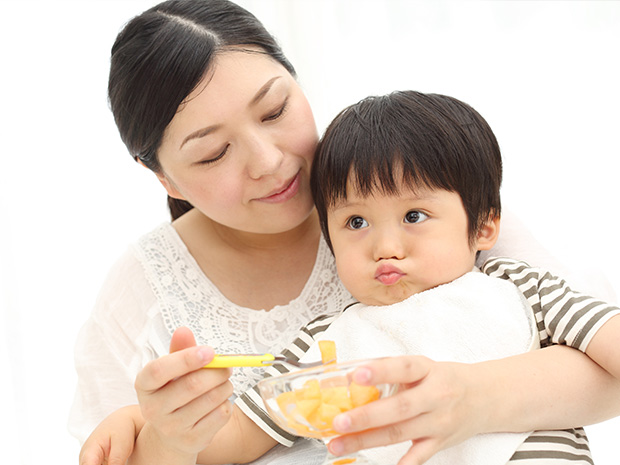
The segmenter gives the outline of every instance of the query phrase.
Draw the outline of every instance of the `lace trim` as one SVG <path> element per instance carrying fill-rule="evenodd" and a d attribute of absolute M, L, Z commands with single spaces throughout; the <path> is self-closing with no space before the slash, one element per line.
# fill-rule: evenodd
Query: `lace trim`
<path fill-rule="evenodd" d="M 172 226 L 166 223 L 140 239 L 135 247 L 138 260 L 142 263 L 146 277 L 157 299 L 165 326 L 170 334 L 179 326 L 188 326 L 194 333 L 198 343 L 212 345 L 219 353 L 278 353 L 293 341 L 300 328 L 319 315 L 337 312 L 353 300 L 337 277 L 335 263 L 325 241 L 321 239 L 314 268 L 300 296 L 285 305 L 277 306 L 268 311 L 251 309 L 239 306 L 229 301 L 204 274 Z M 253 386 L 262 376 L 263 370 L 259 368 L 234 369 L 231 379 L 237 395 Z"/>

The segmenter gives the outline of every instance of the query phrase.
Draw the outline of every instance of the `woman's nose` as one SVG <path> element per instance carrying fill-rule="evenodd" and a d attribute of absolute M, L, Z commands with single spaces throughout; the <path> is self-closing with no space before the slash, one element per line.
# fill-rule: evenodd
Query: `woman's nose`
<path fill-rule="evenodd" d="M 380 228 L 377 228 L 374 235 L 373 254 L 376 261 L 384 259 L 403 259 L 405 256 L 405 251 L 406 249 L 403 236 L 397 227 L 384 227 Z"/>
<path fill-rule="evenodd" d="M 278 171 L 284 157 L 282 152 L 273 141 L 268 138 L 258 135 L 248 140 L 248 159 L 247 163 L 249 176 L 253 179 L 258 179 L 264 176 L 273 174 Z"/>

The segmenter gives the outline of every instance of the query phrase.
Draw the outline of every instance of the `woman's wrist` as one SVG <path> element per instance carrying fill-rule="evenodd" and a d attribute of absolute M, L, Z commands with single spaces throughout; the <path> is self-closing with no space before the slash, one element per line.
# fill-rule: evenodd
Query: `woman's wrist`
<path fill-rule="evenodd" d="M 617 415 L 620 405 L 618 395 L 620 383 L 583 353 L 569 347 L 557 345 L 502 359 L 471 364 L 471 371 L 466 374 L 468 387 L 473 380 L 479 386 L 471 395 L 472 408 L 477 412 L 475 416 L 480 423 L 474 426 L 482 432 L 522 432 L 536 430 L 561 429 L 582 426 L 602 421 Z"/>
<path fill-rule="evenodd" d="M 488 367 L 482 364 L 457 364 L 457 369 L 460 373 L 458 377 L 463 393 L 466 420 L 468 423 L 469 436 L 497 431 L 496 420 L 493 413 L 496 408 L 495 402 L 500 398 L 494 391 L 492 387 L 494 383 L 494 374 L 490 372 Z"/>
<path fill-rule="evenodd" d="M 535 421 L 529 412 L 532 402 L 528 391 L 517 383 L 515 385 L 513 376 L 517 373 L 522 377 L 527 377 L 525 361 L 514 357 L 476 363 L 467 365 L 464 376 L 468 402 L 471 414 L 472 427 L 476 434 L 504 432 L 519 432 L 528 431 Z M 528 392 L 528 399 L 521 399 L 522 392 Z"/>

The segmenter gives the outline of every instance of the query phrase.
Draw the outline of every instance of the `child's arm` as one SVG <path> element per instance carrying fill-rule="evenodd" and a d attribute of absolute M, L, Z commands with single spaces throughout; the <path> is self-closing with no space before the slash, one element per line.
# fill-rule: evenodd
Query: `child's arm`
<path fill-rule="evenodd" d="M 245 415 L 241 411 L 238 407 L 234 406 L 230 419 L 211 439 L 210 444 L 197 454 L 191 450 L 196 438 L 193 434 L 188 434 L 187 441 L 187 449 L 169 446 L 160 437 L 155 429 L 147 422 L 137 438 L 134 451 L 128 463 L 132 465 L 147 464 L 151 465 L 158 464 L 193 465 L 197 463 L 208 465 L 236 463 L 247 463 L 257 459 L 278 443 L 260 428 Z M 201 433 L 197 430 L 196 435 Z"/>
<path fill-rule="evenodd" d="M 620 380 L 620 343 L 620 315 L 615 315 L 604 324 L 593 337 L 586 350 L 586 354 L 608 372 L 616 378 Z"/>
<path fill-rule="evenodd" d="M 531 267 L 524 262 L 502 258 L 488 260 L 484 266 L 486 273 L 504 279 L 512 281 L 527 298 L 534 311 L 545 326 L 545 332 L 541 334 L 541 345 L 558 344 L 565 344 L 585 352 L 590 358 L 620 382 L 620 347 L 617 342 L 620 337 L 620 308 L 598 300 L 571 289 L 565 281 L 535 267 Z"/>
<path fill-rule="evenodd" d="M 270 436 L 244 414 L 238 407 L 234 406 L 231 418 L 227 425 L 218 432 L 210 445 L 198 454 L 198 463 L 205 465 L 235 463 L 247 463 L 256 460 L 276 445 L 277 441 Z"/>
<path fill-rule="evenodd" d="M 103 420 L 90 435 L 82 446 L 79 457 L 79 465 L 124 465 L 131 454 L 133 450 L 137 435 L 145 423 L 138 405 L 133 405 L 118 409 Z"/>

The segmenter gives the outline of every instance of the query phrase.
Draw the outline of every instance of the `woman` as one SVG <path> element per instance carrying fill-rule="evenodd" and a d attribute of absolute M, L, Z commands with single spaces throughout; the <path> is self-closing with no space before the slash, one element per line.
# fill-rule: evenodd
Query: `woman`
<path fill-rule="evenodd" d="M 227 1 L 169 1 L 132 20 L 119 35 L 113 48 L 109 87 L 111 107 L 122 138 L 135 159 L 153 171 L 168 193 L 174 221 L 143 237 L 113 268 L 93 315 L 81 333 L 77 348 L 79 383 L 71 428 L 82 440 L 106 414 L 123 405 L 135 404 L 134 380 L 146 422 L 143 428 L 129 429 L 121 439 L 132 443 L 138 432 L 136 455 L 146 445 L 158 449 L 163 463 L 179 462 L 179 454 L 190 464 L 228 418 L 232 388 L 237 395 L 249 388 L 261 377 L 260 371 L 234 370 L 230 384 L 228 371 L 198 370 L 214 354 L 212 349 L 196 345 L 188 333 L 171 334 L 179 326 L 189 326 L 201 345 L 211 345 L 221 352 L 277 352 L 291 341 L 299 328 L 317 315 L 340 310 L 351 299 L 338 280 L 331 255 L 321 236 L 309 189 L 308 176 L 318 136 L 309 104 L 294 78 L 294 70 L 271 37 L 251 14 Z M 412 463 L 479 432 L 561 428 L 602 420 L 620 412 L 617 381 L 578 351 L 558 346 L 512 359 L 468 367 L 429 362 L 421 366 L 401 357 L 373 367 L 369 375 L 412 387 L 387 403 L 352 414 L 342 426 L 342 431 L 374 430 L 332 442 L 343 450 L 414 439 L 414 446 L 406 458 Z M 585 320 L 599 322 L 585 333 L 592 334 L 618 310 L 598 305 Z M 543 375 L 561 380 L 551 388 L 538 382 Z M 89 441 L 83 456 L 87 462 L 98 445 Z M 557 342 L 562 335 L 551 332 L 546 343 Z M 555 408 L 547 408 L 551 400 L 567 399 Z M 617 317 L 604 326 L 607 331 L 619 324 Z M 508 398 L 498 386 L 511 386 Z M 172 351 L 184 349 L 165 357 L 170 342 Z"/>

